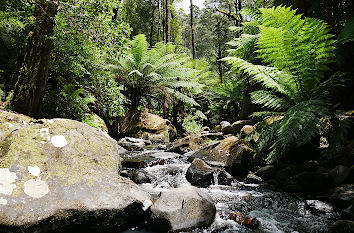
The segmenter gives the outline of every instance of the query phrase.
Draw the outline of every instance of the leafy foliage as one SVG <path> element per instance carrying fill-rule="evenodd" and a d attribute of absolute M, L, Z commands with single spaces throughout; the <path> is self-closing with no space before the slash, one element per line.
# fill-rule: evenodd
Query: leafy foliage
<path fill-rule="evenodd" d="M 198 106 L 198 103 L 191 97 L 181 90 L 186 90 L 198 88 L 198 84 L 195 78 L 198 74 L 197 70 L 187 67 L 190 61 L 189 57 L 183 54 L 175 54 L 175 46 L 170 43 L 165 45 L 158 43 L 150 50 L 149 45 L 146 40 L 145 35 L 137 35 L 134 40 L 132 47 L 125 56 L 119 59 L 116 65 L 110 65 L 109 67 L 115 74 L 117 82 L 124 87 L 125 91 L 121 92 L 129 99 L 131 107 L 137 109 L 140 104 L 149 104 L 152 100 L 156 100 L 158 95 L 162 93 L 168 98 L 172 97 L 187 104 Z"/>
<path fill-rule="evenodd" d="M 321 117 L 329 113 L 329 106 L 324 95 L 316 90 L 329 88 L 329 82 L 321 82 L 328 65 L 332 60 L 334 47 L 332 46 L 334 42 L 326 24 L 318 20 L 309 18 L 302 19 L 294 10 L 282 6 L 275 8 L 261 9 L 262 17 L 257 43 L 259 57 L 270 66 L 255 65 L 238 57 L 230 57 L 223 59 L 250 76 L 253 80 L 263 86 L 263 89 L 252 93 L 251 98 L 253 102 L 263 106 L 270 111 L 254 114 L 266 116 L 278 114 L 282 116 L 276 135 L 273 128 L 269 131 L 275 141 L 268 159 L 275 160 L 285 156 L 291 146 L 300 146 L 310 141 L 311 138 L 319 133 L 318 125 Z"/>
<path fill-rule="evenodd" d="M 244 82 L 241 80 L 230 80 L 223 83 L 213 89 L 212 102 L 211 110 L 223 119 L 230 119 L 237 117 L 240 109 L 241 108 L 240 103 L 243 97 Z"/>
<path fill-rule="evenodd" d="M 63 92 L 62 90 L 61 94 L 63 98 L 63 102 L 65 102 L 65 107 L 71 109 L 64 112 L 74 112 L 75 115 L 71 116 L 67 116 L 71 118 L 81 119 L 87 111 L 89 113 L 89 109 L 88 105 L 94 103 L 96 99 L 82 88 L 76 88 L 76 86 L 72 84 L 66 84 L 68 85 L 64 85 Z"/>

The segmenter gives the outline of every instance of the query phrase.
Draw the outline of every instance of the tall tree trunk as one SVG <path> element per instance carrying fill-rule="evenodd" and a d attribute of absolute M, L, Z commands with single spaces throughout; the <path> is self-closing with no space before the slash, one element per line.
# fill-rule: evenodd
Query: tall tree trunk
<path fill-rule="evenodd" d="M 153 39 L 154 19 L 156 8 L 155 6 L 154 6 L 151 17 L 150 33 L 150 36 L 149 41 L 151 47 L 153 44 Z"/>
<path fill-rule="evenodd" d="M 243 20 L 242 13 L 241 15 L 242 5 L 241 0 L 235 0 L 235 3 L 236 15 L 238 19 L 237 22 L 237 26 L 241 26 L 241 24 Z"/>
<path fill-rule="evenodd" d="M 190 18 L 191 28 L 192 44 L 192 55 L 193 59 L 196 59 L 196 55 L 195 42 L 195 29 L 193 20 L 194 16 L 193 11 L 193 0 L 190 0 Z"/>
<path fill-rule="evenodd" d="M 34 14 L 35 22 L 28 37 L 28 43 L 23 64 L 20 71 L 19 77 L 15 86 L 13 98 L 10 102 L 10 107 L 20 113 L 36 117 L 40 115 L 41 106 L 49 70 L 50 62 L 50 57 L 53 43 L 51 37 L 53 34 L 54 24 L 55 26 L 54 18 L 57 12 L 58 4 L 51 0 L 35 0 L 35 9 Z"/>
<path fill-rule="evenodd" d="M 163 32 L 162 27 L 162 19 L 161 4 L 161 0 L 158 0 L 158 25 L 157 38 L 157 42 L 161 41 L 160 40 L 162 30 Z"/>
<path fill-rule="evenodd" d="M 224 83 L 223 70 L 223 64 L 221 60 L 222 58 L 221 41 L 220 43 L 219 41 L 218 46 L 218 65 L 220 80 L 221 83 Z"/>
<path fill-rule="evenodd" d="M 170 21 L 171 19 L 170 4 L 170 0 L 165 0 L 165 44 L 171 42 L 171 25 Z"/>

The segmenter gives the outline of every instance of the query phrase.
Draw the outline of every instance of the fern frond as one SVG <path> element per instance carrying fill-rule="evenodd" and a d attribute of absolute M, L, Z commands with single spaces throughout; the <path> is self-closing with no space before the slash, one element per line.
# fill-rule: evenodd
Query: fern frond
<path fill-rule="evenodd" d="M 260 90 L 251 93 L 251 99 L 253 103 L 262 105 L 272 110 L 278 111 L 279 110 L 284 110 L 288 108 L 289 107 L 289 103 L 283 98 L 278 96 L 272 92 L 264 90 Z"/>
<path fill-rule="evenodd" d="M 169 94 L 174 96 L 177 99 L 183 102 L 184 103 L 189 104 L 193 106 L 199 106 L 199 104 L 192 98 L 182 93 L 171 88 L 166 87 L 166 89 L 169 93 Z"/>
<path fill-rule="evenodd" d="M 277 139 L 272 148 L 273 149 L 268 158 L 268 160 L 276 160 L 282 157 L 286 156 L 287 150 L 292 146 L 300 146 L 310 141 L 311 138 L 319 133 L 319 125 L 321 117 L 328 113 L 329 109 L 329 105 L 325 102 L 320 100 L 307 100 L 299 103 L 289 109 L 286 113 L 281 121 L 281 125 L 278 131 L 278 135 Z"/>
<path fill-rule="evenodd" d="M 234 57 L 226 57 L 221 60 L 226 61 L 230 64 L 251 76 L 256 81 L 261 84 L 266 88 L 269 88 L 275 91 L 289 96 L 294 97 L 297 92 L 297 87 L 291 75 L 288 74 L 273 67 L 262 66 L 260 65 L 255 65 L 244 60 L 240 58 Z"/>

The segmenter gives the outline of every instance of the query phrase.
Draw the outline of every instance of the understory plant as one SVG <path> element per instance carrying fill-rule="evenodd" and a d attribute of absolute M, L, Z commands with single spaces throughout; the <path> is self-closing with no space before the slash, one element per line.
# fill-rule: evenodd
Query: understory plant
<path fill-rule="evenodd" d="M 198 104 L 189 94 L 189 90 L 201 87 L 196 78 L 199 72 L 195 69 L 189 67 L 190 59 L 186 54 L 179 54 L 175 53 L 176 46 L 170 43 L 165 45 L 161 42 L 157 43 L 151 50 L 144 34 L 135 36 L 131 50 L 127 51 L 126 55 L 119 59 L 115 65 L 108 66 L 114 74 L 117 83 L 123 87 L 122 93 L 126 96 L 129 101 L 129 109 L 137 110 L 140 106 L 145 105 L 152 106 L 157 103 L 168 108 L 172 100 L 179 101 L 194 106 L 198 106 Z"/>
<path fill-rule="evenodd" d="M 273 161 L 285 157 L 292 147 L 298 147 L 307 143 L 315 136 L 319 134 L 320 118 L 331 113 L 330 96 L 330 90 L 338 85 L 338 81 L 334 77 L 325 79 L 325 72 L 329 70 L 327 65 L 333 61 L 334 53 L 334 40 L 329 28 L 324 22 L 311 18 L 303 17 L 290 8 L 280 6 L 275 8 L 261 9 L 261 18 L 258 36 L 243 36 L 243 38 L 256 40 L 257 51 L 262 65 L 256 65 L 240 57 L 232 56 L 223 59 L 237 69 L 242 71 L 246 77 L 261 85 L 261 89 L 251 93 L 252 102 L 263 106 L 264 111 L 254 113 L 253 116 L 262 117 L 269 120 L 261 129 L 262 133 L 256 131 L 252 134 L 260 149 L 271 145 L 271 151 L 267 159 Z"/>

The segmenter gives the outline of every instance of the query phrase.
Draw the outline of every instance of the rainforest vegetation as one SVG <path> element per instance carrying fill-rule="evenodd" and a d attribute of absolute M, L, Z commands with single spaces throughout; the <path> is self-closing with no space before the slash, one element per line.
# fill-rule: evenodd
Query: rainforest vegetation
<path fill-rule="evenodd" d="M 0 3 L 0 38 L 1 42 L 0 67 L 1 98 L 3 107 L 35 117 L 61 117 L 74 119 L 95 124 L 93 115 L 97 115 L 105 121 L 111 134 L 117 138 L 121 134 L 117 128 L 117 119 L 124 116 L 128 111 L 146 108 L 172 121 L 182 134 L 206 126 L 212 127 L 224 120 L 232 122 L 242 119 L 276 119 L 271 125 L 261 124 L 248 138 L 257 138 L 257 150 L 269 152 L 268 159 L 275 160 L 289 155 L 288 150 L 310 143 L 315 147 L 321 136 L 321 121 L 328 118 L 331 129 L 330 135 L 322 138 L 329 148 L 325 154 L 330 156 L 340 149 L 341 144 L 349 131 L 350 123 L 342 117 L 343 112 L 353 108 L 353 77 L 351 59 L 354 37 L 352 12 L 354 4 L 350 1 L 260 1 L 205 1 L 202 9 L 192 4 L 186 11 L 177 8 L 175 1 L 142 0 L 110 1 L 19 1 L 7 0 Z"/>
<path fill-rule="evenodd" d="M 302 164 L 312 159 L 324 164 L 342 165 L 348 167 L 353 178 L 354 146 L 354 62 L 354 0 L 205 0 L 202 7 L 193 4 L 192 0 L 0 0 L 0 83 L 1 109 L 26 115 L 37 119 L 66 118 L 80 121 L 94 127 L 105 129 L 116 141 L 128 135 L 130 123 L 134 121 L 134 114 L 147 111 L 168 120 L 176 131 L 172 139 L 201 134 L 205 131 L 221 132 L 242 138 L 251 147 L 258 164 Z M 248 132 L 237 130 L 226 133 L 220 122 L 230 122 L 247 121 L 253 128 Z"/>

